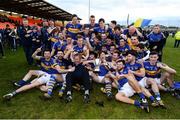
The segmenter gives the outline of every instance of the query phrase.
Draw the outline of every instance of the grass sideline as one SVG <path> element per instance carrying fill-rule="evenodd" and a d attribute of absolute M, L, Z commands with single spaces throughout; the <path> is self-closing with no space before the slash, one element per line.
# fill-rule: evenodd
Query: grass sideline
<path fill-rule="evenodd" d="M 129 105 L 115 101 L 116 100 L 108 101 L 106 98 L 100 91 L 101 85 L 95 84 L 92 92 L 91 93 L 91 100 L 90 104 L 83 104 L 83 98 L 81 93 L 75 91 L 73 94 L 73 99 L 72 103 L 67 104 L 62 100 L 57 97 L 57 90 L 54 91 L 53 99 L 49 101 L 43 101 L 39 98 L 43 93 L 36 89 L 31 90 L 17 96 L 8 102 L 3 101 L 2 96 L 7 93 L 15 89 L 11 82 L 16 81 L 20 79 L 27 73 L 29 69 L 37 69 L 36 67 L 28 66 L 26 63 L 24 55 L 21 48 L 15 53 L 10 51 L 6 51 L 6 59 L 0 59 L 0 118 L 6 119 L 11 118 L 23 119 L 27 118 L 36 119 L 46 119 L 44 118 L 50 119 L 54 118 L 58 119 L 69 118 L 86 118 L 86 119 L 90 118 L 94 119 L 121 118 L 151 119 L 169 118 L 174 119 L 180 118 L 180 101 L 170 95 L 166 93 L 162 93 L 162 98 L 168 109 L 154 108 L 150 107 L 150 113 L 146 113 L 144 110 L 138 109 L 133 105 Z M 180 48 L 173 48 L 174 42 L 173 38 L 169 37 L 166 46 L 164 50 L 163 61 L 165 63 L 177 70 L 177 74 L 175 77 L 175 81 L 180 81 Z M 100 100 L 104 101 L 104 107 L 100 107 L 95 104 L 96 100 Z M 114 95 L 116 92 L 114 89 Z"/>

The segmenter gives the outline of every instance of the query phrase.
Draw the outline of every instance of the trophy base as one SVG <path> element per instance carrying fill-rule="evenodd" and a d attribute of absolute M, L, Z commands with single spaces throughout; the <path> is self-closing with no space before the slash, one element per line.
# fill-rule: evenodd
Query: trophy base
<path fill-rule="evenodd" d="M 94 72 L 100 72 L 100 69 L 94 69 Z"/>

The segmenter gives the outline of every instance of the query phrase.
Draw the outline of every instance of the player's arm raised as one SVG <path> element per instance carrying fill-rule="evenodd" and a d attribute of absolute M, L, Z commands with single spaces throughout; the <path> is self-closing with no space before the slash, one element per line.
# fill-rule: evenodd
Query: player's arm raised
<path fill-rule="evenodd" d="M 86 39 L 87 46 L 90 51 L 93 51 L 93 48 L 90 42 L 88 36 Z"/>
<path fill-rule="evenodd" d="M 36 60 L 40 60 L 42 56 L 40 56 L 36 55 L 40 52 L 41 52 L 41 48 L 39 48 L 32 54 L 32 58 Z"/>
<path fill-rule="evenodd" d="M 65 54 L 63 58 L 65 59 L 69 59 L 68 58 L 73 51 L 73 48 L 72 48 L 68 50 Z"/>
<path fill-rule="evenodd" d="M 51 55 L 52 56 L 53 56 L 55 52 L 55 48 L 56 44 L 55 46 L 56 43 L 54 43 L 52 48 Z"/>
<path fill-rule="evenodd" d="M 87 60 L 89 56 L 89 48 L 88 50 L 87 46 L 85 46 L 83 51 L 85 52 L 85 56 L 84 59 Z"/>

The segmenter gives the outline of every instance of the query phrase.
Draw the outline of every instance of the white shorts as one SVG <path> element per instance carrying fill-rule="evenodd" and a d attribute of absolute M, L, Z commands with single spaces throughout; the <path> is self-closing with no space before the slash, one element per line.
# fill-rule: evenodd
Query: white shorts
<path fill-rule="evenodd" d="M 46 72 L 40 70 L 36 70 L 36 71 L 38 75 L 39 76 L 40 76 L 46 73 Z"/>
<path fill-rule="evenodd" d="M 51 75 L 47 73 L 44 72 L 42 75 L 43 76 L 41 76 L 36 80 L 42 84 L 47 84 L 49 82 Z"/>
<path fill-rule="evenodd" d="M 159 85 L 161 84 L 161 82 L 160 78 L 149 78 L 152 79 L 156 82 L 157 85 Z"/>
<path fill-rule="evenodd" d="M 98 79 L 99 83 L 104 83 L 103 78 L 104 80 L 105 76 L 98 76 Z"/>
<path fill-rule="evenodd" d="M 159 85 L 161 84 L 161 82 L 160 78 L 154 78 L 155 82 Z"/>
<path fill-rule="evenodd" d="M 142 78 L 139 82 L 138 80 L 138 82 L 140 86 L 145 88 L 145 87 L 149 86 L 147 84 L 147 77 Z"/>
<path fill-rule="evenodd" d="M 130 97 L 134 95 L 135 91 L 133 89 L 129 84 L 130 83 L 128 83 L 124 84 L 124 86 L 119 90 L 117 91 L 120 92 L 124 93 L 126 97 Z"/>

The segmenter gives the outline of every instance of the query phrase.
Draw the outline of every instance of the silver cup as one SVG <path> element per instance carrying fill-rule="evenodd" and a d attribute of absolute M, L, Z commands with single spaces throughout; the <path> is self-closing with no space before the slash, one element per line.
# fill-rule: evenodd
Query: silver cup
<path fill-rule="evenodd" d="M 99 72 L 100 70 L 99 66 L 100 68 L 100 59 L 95 59 L 95 66 L 94 70 L 95 72 Z"/>

